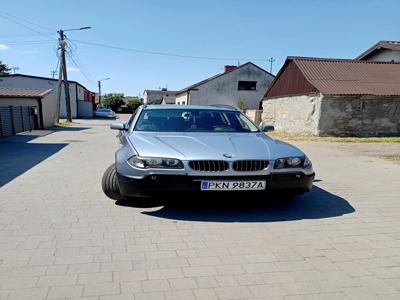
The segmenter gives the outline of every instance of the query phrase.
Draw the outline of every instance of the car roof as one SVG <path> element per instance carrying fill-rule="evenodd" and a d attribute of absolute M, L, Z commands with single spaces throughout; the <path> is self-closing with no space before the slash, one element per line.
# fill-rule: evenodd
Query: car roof
<path fill-rule="evenodd" d="M 144 109 L 152 110 L 167 109 L 180 109 L 185 110 L 190 109 L 211 110 L 233 111 L 237 111 L 237 109 L 233 107 L 230 107 L 227 105 L 181 105 L 167 104 L 163 105 L 159 105 L 144 105 Z"/>

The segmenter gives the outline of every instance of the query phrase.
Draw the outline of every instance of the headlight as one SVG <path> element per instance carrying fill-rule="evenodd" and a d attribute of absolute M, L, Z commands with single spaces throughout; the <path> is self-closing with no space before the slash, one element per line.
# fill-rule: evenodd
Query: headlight
<path fill-rule="evenodd" d="M 183 169 L 183 164 L 180 160 L 171 158 L 144 158 L 137 156 L 131 156 L 133 157 L 129 158 L 127 162 L 132 166 L 143 169 L 156 168 L 182 169 Z"/>
<path fill-rule="evenodd" d="M 303 163 L 303 168 L 306 169 L 310 169 L 312 167 L 312 163 L 310 159 L 309 161 L 309 159 L 306 155 L 304 162 Z"/>
<path fill-rule="evenodd" d="M 301 157 L 291 157 L 287 158 L 281 158 L 276 160 L 274 165 L 274 169 L 293 168 L 303 167 L 304 168 L 310 168 L 311 166 L 311 162 L 306 156 L 305 158 Z"/>

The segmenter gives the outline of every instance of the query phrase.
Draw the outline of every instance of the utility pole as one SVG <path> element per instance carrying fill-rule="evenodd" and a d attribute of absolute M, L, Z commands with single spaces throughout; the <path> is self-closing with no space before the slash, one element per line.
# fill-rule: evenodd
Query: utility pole
<path fill-rule="evenodd" d="M 59 69 L 60 74 L 59 78 L 62 78 L 62 81 L 64 85 L 64 91 L 66 107 L 67 119 L 68 122 L 72 122 L 71 107 L 70 102 L 69 85 L 67 77 L 66 63 L 65 56 L 65 51 L 66 45 L 64 31 L 62 30 L 58 31 L 59 35 L 60 57 L 60 71 Z M 57 98 L 57 102 L 58 104 L 61 100 Z M 61 96 L 61 90 L 57 93 Z"/>
<path fill-rule="evenodd" d="M 92 27 L 81 27 L 81 28 L 61 30 L 57 31 L 59 35 L 59 45 L 60 49 L 59 66 L 59 75 L 57 95 L 57 105 L 55 115 L 55 123 L 59 122 L 60 109 L 61 97 L 61 88 L 62 82 L 64 85 L 64 91 L 66 107 L 67 117 L 67 122 L 72 122 L 71 105 L 69 89 L 69 83 L 67 77 L 67 71 L 65 55 L 66 44 L 64 31 L 71 31 L 89 29 Z"/>
<path fill-rule="evenodd" d="M 16 71 L 19 70 L 19 67 L 11 67 L 12 71 L 13 69 L 13 74 L 16 74 Z"/>
<path fill-rule="evenodd" d="M 50 75 L 51 73 L 52 78 L 54 79 L 57 74 L 57 70 L 51 70 Z"/>
<path fill-rule="evenodd" d="M 273 62 L 277 61 L 272 57 L 270 58 L 269 58 L 268 62 L 270 62 L 270 73 L 272 73 L 272 70 Z"/>
<path fill-rule="evenodd" d="M 107 78 L 103 78 L 105 79 L 98 80 L 98 86 L 99 102 L 99 107 L 101 107 L 101 82 L 107 80 L 112 79 L 109 77 Z"/>

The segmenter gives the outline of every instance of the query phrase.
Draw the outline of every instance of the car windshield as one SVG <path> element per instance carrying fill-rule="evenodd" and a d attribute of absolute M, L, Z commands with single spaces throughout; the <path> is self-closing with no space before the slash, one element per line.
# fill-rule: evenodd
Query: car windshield
<path fill-rule="evenodd" d="M 258 128 L 241 113 L 237 111 L 221 110 L 199 109 L 143 109 L 134 129 L 138 131 L 161 132 L 259 132 Z"/>
<path fill-rule="evenodd" d="M 98 111 L 101 112 L 111 112 L 111 109 L 101 108 L 99 108 Z"/>

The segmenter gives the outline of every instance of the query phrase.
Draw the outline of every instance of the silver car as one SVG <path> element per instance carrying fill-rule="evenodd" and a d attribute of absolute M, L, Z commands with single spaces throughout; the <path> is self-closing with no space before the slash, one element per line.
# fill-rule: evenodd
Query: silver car
<path fill-rule="evenodd" d="M 112 110 L 108 108 L 97 108 L 95 112 L 94 113 L 95 117 L 102 118 L 116 118 L 115 112 Z"/>
<path fill-rule="evenodd" d="M 292 195 L 306 192 L 311 189 L 315 173 L 314 173 L 311 162 L 301 150 L 287 143 L 273 139 L 266 135 L 266 131 L 273 130 L 272 126 L 265 125 L 260 128 L 255 125 L 240 111 L 227 107 L 184 105 L 145 105 L 138 108 L 126 124 L 113 123 L 110 128 L 119 130 L 118 136 L 121 146 L 115 153 L 115 163 L 108 168 L 104 174 L 102 182 L 103 190 L 108 197 L 118 200 L 152 195 L 169 191 L 210 193 L 211 192 L 253 191 L 276 191 Z"/>

